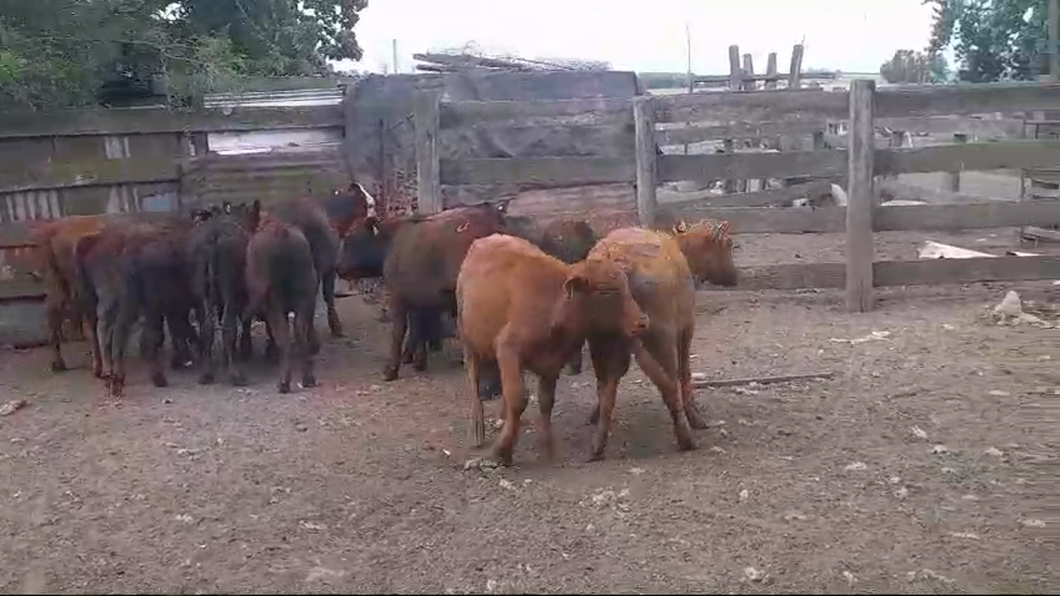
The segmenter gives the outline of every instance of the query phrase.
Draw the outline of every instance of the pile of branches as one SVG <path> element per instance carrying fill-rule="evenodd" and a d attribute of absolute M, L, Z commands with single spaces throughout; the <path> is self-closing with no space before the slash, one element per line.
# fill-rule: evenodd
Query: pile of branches
<path fill-rule="evenodd" d="M 606 71 L 611 69 L 610 62 L 573 59 L 541 58 L 531 59 L 508 55 L 489 55 L 470 43 L 460 48 L 413 54 L 414 58 L 422 63 L 416 65 L 417 70 L 428 72 L 460 72 L 470 70 L 520 71 Z"/>

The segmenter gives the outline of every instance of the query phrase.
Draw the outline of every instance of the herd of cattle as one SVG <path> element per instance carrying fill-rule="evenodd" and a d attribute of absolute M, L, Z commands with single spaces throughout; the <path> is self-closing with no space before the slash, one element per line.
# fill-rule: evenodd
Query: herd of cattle
<path fill-rule="evenodd" d="M 321 349 L 314 323 L 318 292 L 322 293 L 331 335 L 344 335 L 335 304 L 336 276 L 348 280 L 382 279 L 391 327 L 390 347 L 382 377 L 393 381 L 404 363 L 425 371 L 429 351 L 438 351 L 447 335 L 459 338 L 472 393 L 472 415 L 477 445 L 486 441 L 482 401 L 502 397 L 504 421 L 493 456 L 510 464 L 526 399 L 522 372 L 537 374 L 541 451 L 550 458 L 554 450 L 550 421 L 557 381 L 564 367 L 580 373 L 586 343 L 597 382 L 598 402 L 589 421 L 596 426 L 591 457 L 603 458 L 618 386 L 633 358 L 659 390 L 672 418 L 679 448 L 694 449 L 690 428 L 706 427 L 692 395 L 690 349 L 695 327 L 695 285 L 704 281 L 731 287 L 737 280 L 727 222 L 678 223 L 665 230 L 625 227 L 600 238 L 584 220 L 557 220 L 541 226 L 532 218 L 508 214 L 505 201 L 457 207 L 432 215 L 378 217 L 372 196 L 357 182 L 321 201 L 304 198 L 272 203 L 201 205 L 187 213 L 71 217 L 43 222 L 32 233 L 40 273 L 47 283 L 46 310 L 55 372 L 67 369 L 61 351 L 64 321 L 87 332 L 95 376 L 104 380 L 110 397 L 121 398 L 125 384 L 125 358 L 133 328 L 143 320 L 140 348 L 155 386 L 168 385 L 161 354 L 167 327 L 172 347 L 172 368 L 197 366 L 201 383 L 213 383 L 219 366 L 233 385 L 246 383 L 241 364 L 252 356 L 251 324 L 263 319 L 267 332 L 266 357 L 280 362 L 279 392 L 290 392 L 293 363 L 299 364 L 303 388 L 316 385 L 313 358 Z M 217 327 L 221 336 L 219 355 L 214 354 Z M 445 322 L 456 321 L 455 333 Z"/>

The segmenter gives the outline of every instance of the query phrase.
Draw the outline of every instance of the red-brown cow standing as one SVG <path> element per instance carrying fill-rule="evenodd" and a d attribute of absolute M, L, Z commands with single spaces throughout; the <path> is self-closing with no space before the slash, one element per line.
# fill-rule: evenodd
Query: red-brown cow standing
<path fill-rule="evenodd" d="M 473 242 L 460 269 L 457 284 L 458 322 L 466 366 L 473 395 L 472 416 L 477 445 L 481 446 L 485 439 L 482 401 L 478 395 L 481 367 L 491 364 L 499 368 L 503 390 L 504 424 L 493 453 L 504 464 L 511 464 L 513 448 L 519 433 L 519 419 L 526 405 L 522 376 L 523 370 L 530 370 L 539 376 L 540 431 L 543 453 L 549 458 L 553 457 L 554 447 L 550 421 L 557 380 L 563 367 L 589 337 L 601 344 L 615 343 L 622 347 L 649 324 L 649 319 L 632 298 L 625 274 L 619 267 L 607 261 L 592 258 L 570 266 L 548 255 L 527 240 L 502 234 L 493 234 Z"/>
<path fill-rule="evenodd" d="M 299 228 L 285 223 L 267 213 L 261 215 L 256 231 L 250 236 L 246 256 L 246 286 L 248 294 L 248 305 L 244 313 L 244 326 L 256 316 L 263 315 L 274 336 L 279 351 L 281 371 L 277 387 L 280 393 L 289 393 L 291 380 L 292 334 L 287 313 L 294 313 L 293 350 L 301 365 L 303 387 L 309 388 L 316 385 L 310 341 L 316 292 L 319 282 L 309 241 Z"/>
<path fill-rule="evenodd" d="M 638 303 L 651 319 L 651 324 L 638 341 L 625 345 L 589 340 L 591 357 L 598 382 L 598 402 L 588 422 L 597 426 L 594 444 L 594 457 L 602 459 L 610 426 L 618 383 L 629 369 L 631 351 L 641 368 L 658 388 L 671 414 L 678 442 L 682 450 L 695 448 L 688 427 L 706 428 L 706 422 L 695 404 L 691 379 L 691 345 L 695 329 L 695 284 L 704 281 L 724 286 L 735 286 L 738 275 L 732 259 L 732 241 L 728 234 L 729 224 L 706 221 L 690 226 L 681 221 L 671 234 L 638 228 L 624 228 L 613 231 L 598 242 L 589 256 L 611 262 L 627 273 L 632 293 Z"/>

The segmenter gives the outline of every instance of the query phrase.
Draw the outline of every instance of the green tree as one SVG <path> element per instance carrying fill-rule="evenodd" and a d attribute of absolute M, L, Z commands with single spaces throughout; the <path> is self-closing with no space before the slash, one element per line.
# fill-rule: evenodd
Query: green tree
<path fill-rule="evenodd" d="M 971 82 L 989 82 L 1003 80 L 1024 80 L 1036 78 L 1042 71 L 1045 43 L 1048 38 L 1047 23 L 1047 0 L 924 0 L 925 4 L 933 5 L 934 10 L 932 34 L 927 49 L 929 55 L 936 56 L 949 47 L 953 48 L 959 63 L 959 79 Z"/>
<path fill-rule="evenodd" d="M 313 75 L 330 73 L 327 59 L 360 59 L 362 52 L 353 30 L 368 0 L 112 0 L 0 0 L 0 109 L 68 107 L 96 102 L 102 88 L 109 86 L 143 87 L 160 74 L 171 79 L 170 91 L 181 97 L 210 91 L 234 89 L 246 75 Z"/>
<path fill-rule="evenodd" d="M 889 83 L 897 83 L 918 84 L 942 82 L 946 76 L 946 68 L 944 57 L 940 54 L 936 54 L 933 58 L 932 54 L 905 49 L 906 50 L 897 50 L 891 59 L 880 66 L 880 75 Z"/>

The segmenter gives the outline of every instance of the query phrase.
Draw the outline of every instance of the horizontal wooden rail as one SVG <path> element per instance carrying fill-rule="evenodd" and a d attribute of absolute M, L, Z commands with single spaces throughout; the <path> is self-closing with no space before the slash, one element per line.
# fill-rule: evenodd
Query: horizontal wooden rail
<path fill-rule="evenodd" d="M 153 159 L 103 159 L 68 162 L 55 162 L 34 166 L 15 169 L 0 169 L 0 193 L 21 192 L 31 190 L 37 190 L 131 183 L 152 183 L 178 180 L 180 176 L 177 160 Z"/>
<path fill-rule="evenodd" d="M 674 181 L 709 181 L 721 179 L 779 178 L 801 176 L 840 176 L 846 173 L 846 153 L 842 151 L 798 151 L 800 152 L 690 155 L 663 155 L 658 157 L 658 178 L 659 182 Z"/>
<path fill-rule="evenodd" d="M 778 121 L 788 119 L 811 120 L 844 119 L 848 117 L 848 92 L 802 91 L 791 90 L 777 91 L 762 91 L 717 93 L 699 93 L 653 97 L 656 113 L 656 122 L 711 121 L 731 122 L 742 121 Z"/>
<path fill-rule="evenodd" d="M 718 194 L 712 191 L 703 191 L 681 192 L 662 189 L 658 191 L 660 209 L 676 209 L 688 214 L 693 214 L 700 208 L 770 207 L 790 203 L 795 199 L 829 193 L 831 183 L 827 180 L 819 180 L 795 185 L 783 188 L 741 193 L 725 194 Z"/>
<path fill-rule="evenodd" d="M 958 115 L 999 112 L 1047 110 L 1060 108 L 1060 83 L 993 83 L 985 84 L 929 85 L 882 88 L 876 91 L 874 108 L 876 118 L 942 115 Z"/>
<path fill-rule="evenodd" d="M 488 101 L 466 101 L 446 102 L 440 103 L 439 125 L 442 130 L 456 127 L 467 128 L 474 128 L 482 126 L 495 126 L 502 123 L 513 123 L 526 124 L 527 120 L 541 119 L 558 120 L 580 117 L 597 124 L 614 123 L 623 124 L 632 122 L 632 98 L 605 98 L 558 100 Z"/>
<path fill-rule="evenodd" d="M 344 115 L 341 105 L 329 106 L 270 108 L 262 107 L 218 108 L 193 111 L 150 109 L 75 110 L 37 113 L 22 113 L 12 112 L 0 113 L 0 139 L 62 136 L 115 135 L 266 130 L 344 127 Z"/>
<path fill-rule="evenodd" d="M 535 183 L 568 183 L 572 185 L 631 182 L 635 179 L 635 165 L 632 159 L 624 159 L 593 157 L 547 157 L 543 158 L 491 158 L 448 160 L 440 160 L 441 184 L 450 186 L 484 184 Z"/>
<path fill-rule="evenodd" d="M 958 284 L 986 282 L 1060 279 L 1060 256 L 1008 257 L 961 259 L 928 259 L 908 261 L 882 261 L 873 263 L 874 287 Z M 834 289 L 845 287 L 845 263 L 791 263 L 775 265 L 741 268 L 738 286 L 730 288 L 716 288 L 734 290 L 788 290 L 808 288 Z"/>
<path fill-rule="evenodd" d="M 1006 168 L 1038 168 L 1060 163 L 1060 141 L 1006 141 L 993 143 L 974 143 L 911 148 L 877 150 L 875 175 L 971 170 L 988 170 Z"/>
<path fill-rule="evenodd" d="M 45 297 L 45 287 L 43 283 L 30 279 L 20 279 L 18 280 L 6 280 L 0 281 L 0 301 L 25 300 L 36 300 Z"/>

